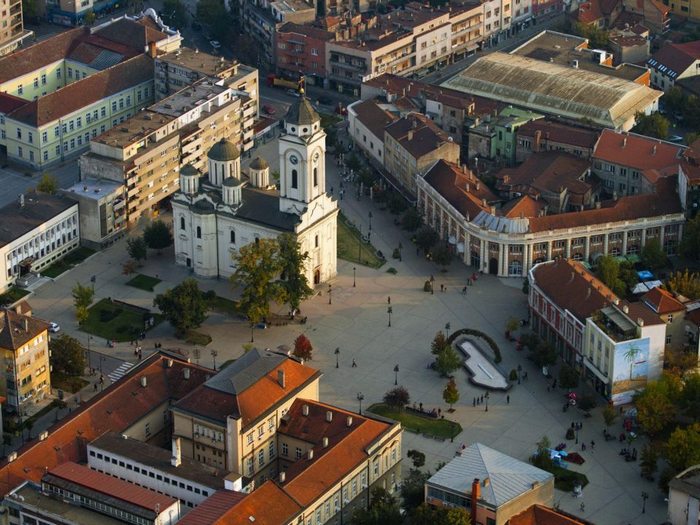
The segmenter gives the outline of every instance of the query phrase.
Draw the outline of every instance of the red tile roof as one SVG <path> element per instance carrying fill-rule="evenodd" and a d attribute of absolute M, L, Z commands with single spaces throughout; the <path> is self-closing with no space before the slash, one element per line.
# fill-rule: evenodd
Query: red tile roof
<path fill-rule="evenodd" d="M 19 314 L 13 309 L 4 308 L 0 310 L 0 348 L 15 351 L 44 332 L 46 336 L 49 327 L 49 323 L 32 316 Z"/>
<path fill-rule="evenodd" d="M 535 283 L 550 300 L 560 308 L 569 311 L 582 322 L 583 322 L 595 312 L 608 305 L 619 298 L 604 284 L 592 274 L 586 270 L 582 264 L 574 260 L 560 259 L 559 260 L 538 264 L 532 270 L 534 277 Z"/>
<path fill-rule="evenodd" d="M 278 39 L 280 34 L 295 34 L 314 39 L 324 41 L 331 41 L 335 39 L 335 33 L 321 28 L 306 24 L 297 24 L 292 22 L 288 22 L 277 29 Z"/>
<path fill-rule="evenodd" d="M 596 130 L 570 125 L 546 119 L 540 119 L 532 120 L 519 127 L 516 132 L 518 136 L 534 137 L 539 130 L 542 141 L 564 144 L 591 150 L 595 148 L 600 132 Z"/>
<path fill-rule="evenodd" d="M 386 127 L 385 132 L 400 144 L 403 149 L 417 160 L 447 143 L 452 139 L 429 118 L 419 113 L 411 113 Z"/>
<path fill-rule="evenodd" d="M 167 35 L 158 29 L 156 29 L 149 19 L 151 17 L 143 17 L 140 21 L 135 21 L 124 18 L 118 20 L 99 30 L 95 34 L 98 36 L 127 46 L 140 48 L 141 51 L 146 52 L 149 42 L 159 42 L 167 38 Z"/>
<path fill-rule="evenodd" d="M 501 213 L 504 217 L 511 218 L 525 218 L 536 217 L 545 211 L 547 204 L 543 199 L 536 199 L 528 195 L 525 195 L 520 198 L 511 201 L 501 208 Z"/>
<path fill-rule="evenodd" d="M 672 76 L 674 79 L 691 67 L 696 60 L 700 60 L 700 40 L 681 44 L 670 43 L 663 47 L 648 59 L 646 65 L 651 68 L 658 70 L 665 65 L 665 69 L 661 72 L 666 76 Z M 670 74 L 675 72 L 675 76 Z"/>
<path fill-rule="evenodd" d="M 685 306 L 679 301 L 669 292 L 659 287 L 656 287 L 651 290 L 642 296 L 641 300 L 650 308 L 659 315 L 664 315 L 678 312 L 685 311 Z"/>
<path fill-rule="evenodd" d="M 692 144 L 690 144 L 688 149 L 683 152 L 683 156 L 680 165 L 683 172 L 688 180 L 688 185 L 695 185 L 700 184 L 700 139 L 696 139 Z"/>
<path fill-rule="evenodd" d="M 580 4 L 576 13 L 576 17 L 577 21 L 583 24 L 588 24 L 596 22 L 605 16 L 602 13 L 600 4 L 598 0 L 589 0 Z"/>
<path fill-rule="evenodd" d="M 383 142 L 384 138 L 384 129 L 398 118 L 376 104 L 374 100 L 367 100 L 353 106 L 352 109 L 357 115 L 357 119 L 365 126 L 379 139 Z"/>
<path fill-rule="evenodd" d="M 0 94 L 0 113 L 7 114 L 29 103 L 29 101 L 4 92 Z"/>
<path fill-rule="evenodd" d="M 62 464 L 52 469 L 43 477 L 50 485 L 55 477 L 120 500 L 153 512 L 157 506 L 163 511 L 178 501 L 176 499 L 146 488 L 141 487 L 134 484 L 69 461 Z"/>
<path fill-rule="evenodd" d="M 601 135 L 593 155 L 595 159 L 610 163 L 633 168 L 641 171 L 654 170 L 662 174 L 668 175 L 677 174 L 678 164 L 685 147 L 645 136 L 605 129 Z"/>
<path fill-rule="evenodd" d="M 86 444 L 108 431 L 122 432 L 126 429 L 164 403 L 180 399 L 204 382 L 213 371 L 186 362 L 163 353 L 156 353 L 134 367 L 122 378 L 48 430 L 49 436 L 43 441 L 36 439 L 19 448 L 17 459 L 10 463 L 6 459 L 0 463 L 0 494 L 4 494 L 21 482 L 27 480 L 39 482 L 45 471 L 68 461 L 78 462 L 85 459 Z M 184 369 L 189 369 L 190 378 L 185 378 Z M 147 381 L 147 387 L 141 386 L 142 377 Z M 172 366 L 167 366 L 172 359 Z"/>
<path fill-rule="evenodd" d="M 140 55 L 135 57 L 66 86 L 58 90 L 31 102 L 13 111 L 7 117 L 32 126 L 37 127 L 53 122 L 62 117 L 112 95 L 153 79 L 154 75 L 153 60 L 146 55 Z"/>
<path fill-rule="evenodd" d="M 181 525 L 196 525 L 208 523 L 212 525 L 253 525 L 257 523 L 264 525 L 277 525 L 289 523 L 303 510 L 302 506 L 291 497 L 274 482 L 269 480 L 232 507 L 214 522 L 197 521 L 199 512 L 197 508 L 189 513 L 194 515 L 194 521 L 185 521 L 177 522 Z"/>
<path fill-rule="evenodd" d="M 520 513 L 513 516 L 507 521 L 505 525 L 592 525 L 592 523 L 550 508 L 536 504 L 529 507 Z"/>
<path fill-rule="evenodd" d="M 216 492 L 193 510 L 184 516 L 178 523 L 178 525 L 209 525 L 214 524 L 242 500 L 247 494 L 228 490 L 221 490 Z"/>

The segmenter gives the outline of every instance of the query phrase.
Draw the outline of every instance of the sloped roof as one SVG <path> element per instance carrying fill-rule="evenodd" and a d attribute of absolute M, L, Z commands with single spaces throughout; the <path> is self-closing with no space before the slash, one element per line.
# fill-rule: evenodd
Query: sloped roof
<path fill-rule="evenodd" d="M 536 504 L 529 507 L 523 511 L 511 517 L 506 523 L 506 525 L 592 525 L 591 522 L 583 521 L 576 517 L 542 505 Z"/>
<path fill-rule="evenodd" d="M 430 118 L 418 113 L 412 113 L 386 126 L 385 132 L 400 144 L 402 148 L 417 160 L 451 140 L 448 134 L 439 128 Z"/>
<path fill-rule="evenodd" d="M 374 100 L 369 99 L 355 104 L 351 108 L 357 115 L 357 119 L 365 126 L 379 139 L 383 142 L 384 138 L 384 131 L 387 126 L 397 120 L 395 116 L 381 108 Z"/>
<path fill-rule="evenodd" d="M 678 312 L 685 311 L 685 306 L 679 301 L 669 292 L 659 287 L 656 287 L 651 290 L 642 296 L 641 301 L 659 315 L 664 315 Z"/>
<path fill-rule="evenodd" d="M 225 162 L 235 160 L 240 157 L 240 151 L 235 144 L 222 136 L 221 140 L 214 144 L 207 153 L 208 158 L 217 161 Z"/>
<path fill-rule="evenodd" d="M 502 215 L 507 218 L 526 218 L 539 216 L 542 211 L 546 208 L 547 204 L 544 200 L 534 198 L 529 195 L 524 195 L 518 199 L 514 199 L 501 208 Z"/>
<path fill-rule="evenodd" d="M 97 31 L 97 35 L 122 44 L 132 46 L 139 46 L 144 52 L 150 42 L 159 42 L 167 38 L 167 35 L 154 27 L 146 20 L 150 17 L 144 17 L 143 22 L 122 18 Z"/>
<path fill-rule="evenodd" d="M 534 153 L 530 156 L 520 165 L 514 168 L 504 168 L 495 174 L 499 188 L 508 189 L 512 191 L 526 191 L 559 193 L 563 186 L 572 192 L 583 193 L 591 189 L 590 185 L 582 180 L 589 167 L 589 162 L 584 159 L 565 152 L 553 150 Z"/>
<path fill-rule="evenodd" d="M 178 525 L 212 525 L 218 523 L 218 520 L 239 503 L 247 494 L 228 490 L 221 490 L 216 492 L 187 514 L 178 522 Z"/>
<path fill-rule="evenodd" d="M 33 316 L 18 314 L 14 309 L 6 308 L 0 309 L 0 348 L 15 351 L 42 333 L 47 331 L 49 327 L 49 323 Z"/>
<path fill-rule="evenodd" d="M 664 75 L 674 79 L 686 71 L 696 60 L 700 60 L 700 40 L 681 44 L 670 43 L 661 48 L 648 59 L 646 63 L 648 67 L 655 69 Z"/>
<path fill-rule="evenodd" d="M 662 93 L 634 82 L 578 68 L 574 68 L 516 55 L 495 52 L 478 59 L 470 66 L 444 83 L 443 86 L 461 91 L 491 98 L 530 109 L 577 119 L 589 119 L 596 124 L 618 129 L 633 118 L 636 112 L 644 110 L 660 97 Z"/>
<path fill-rule="evenodd" d="M 425 173 L 424 180 L 431 186 L 465 217 L 473 219 L 483 210 L 489 210 L 491 204 L 500 200 L 487 186 L 470 171 L 462 169 L 456 165 L 440 159 Z"/>
<path fill-rule="evenodd" d="M 593 158 L 610 163 L 634 168 L 641 171 L 654 170 L 669 175 L 677 173 L 679 162 L 686 147 L 657 139 L 633 133 L 604 129 L 601 134 L 593 154 Z"/>
<path fill-rule="evenodd" d="M 536 133 L 539 131 L 543 140 L 566 144 L 592 150 L 597 143 L 600 132 L 595 130 L 570 125 L 548 119 L 534 119 L 519 127 L 516 132 L 518 136 L 535 137 Z"/>
<path fill-rule="evenodd" d="M 291 105 L 284 119 L 286 123 L 301 125 L 309 125 L 320 121 L 320 117 L 311 104 L 308 98 L 302 94 L 297 101 Z"/>
<path fill-rule="evenodd" d="M 427 483 L 431 485 L 438 486 L 464 494 L 471 494 L 472 483 L 475 478 L 483 482 L 488 479 L 488 483 L 481 486 L 481 500 L 492 506 L 497 508 L 531 490 L 534 483 L 542 484 L 554 479 L 552 474 L 479 443 L 474 443 L 462 451 L 460 456 L 454 458 L 430 478 Z"/>

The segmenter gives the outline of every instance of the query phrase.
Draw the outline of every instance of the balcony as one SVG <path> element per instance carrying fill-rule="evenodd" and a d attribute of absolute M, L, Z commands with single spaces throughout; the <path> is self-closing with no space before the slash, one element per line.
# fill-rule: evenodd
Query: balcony
<path fill-rule="evenodd" d="M 600 310 L 598 314 L 594 315 L 592 319 L 595 324 L 599 328 L 611 339 L 616 342 L 622 342 L 637 338 L 637 326 L 631 321 L 621 312 L 611 306 L 609 306 Z"/>

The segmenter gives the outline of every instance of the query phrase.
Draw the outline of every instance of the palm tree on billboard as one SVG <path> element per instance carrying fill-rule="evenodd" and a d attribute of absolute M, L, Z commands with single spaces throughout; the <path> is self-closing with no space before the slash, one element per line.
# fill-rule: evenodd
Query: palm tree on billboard
<path fill-rule="evenodd" d="M 630 382 L 633 378 L 632 377 L 634 363 L 636 359 L 641 352 L 640 349 L 635 346 L 631 346 L 624 354 L 624 358 L 630 363 L 630 371 L 629 376 Z"/>

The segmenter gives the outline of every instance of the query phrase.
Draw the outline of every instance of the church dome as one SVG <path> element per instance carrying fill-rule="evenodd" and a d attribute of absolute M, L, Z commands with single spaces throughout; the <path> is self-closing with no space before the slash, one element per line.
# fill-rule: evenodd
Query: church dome
<path fill-rule="evenodd" d="M 217 143 L 211 147 L 208 153 L 208 158 L 215 161 L 226 162 L 235 160 L 240 157 L 240 150 L 231 142 L 223 138 Z"/>
<path fill-rule="evenodd" d="M 320 121 L 320 117 L 313 107 L 310 101 L 303 95 L 290 108 L 285 118 L 286 124 L 309 125 Z"/>
<path fill-rule="evenodd" d="M 197 176 L 201 174 L 199 172 L 192 164 L 188 163 L 180 169 L 180 174 L 184 176 Z"/>
<path fill-rule="evenodd" d="M 269 165 L 267 161 L 259 156 L 253 160 L 249 166 L 250 169 L 261 170 L 269 168 Z"/>
<path fill-rule="evenodd" d="M 223 182 L 222 185 L 226 187 L 236 187 L 242 185 L 242 181 L 235 177 L 226 177 Z"/>

